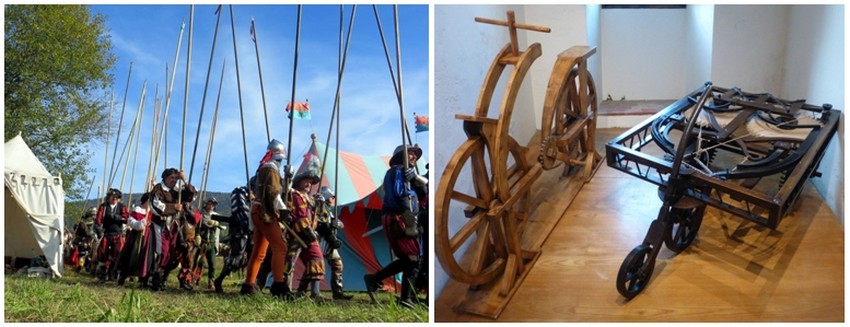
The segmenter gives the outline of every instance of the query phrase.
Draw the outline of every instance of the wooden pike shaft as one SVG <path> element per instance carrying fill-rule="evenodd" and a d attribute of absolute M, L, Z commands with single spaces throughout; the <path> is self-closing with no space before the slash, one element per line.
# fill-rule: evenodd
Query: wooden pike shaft
<path fill-rule="evenodd" d="M 143 86 L 139 103 L 133 124 L 129 135 L 127 144 L 125 144 L 125 148 L 127 154 L 122 175 L 120 186 L 120 190 L 124 190 L 124 183 L 130 159 L 130 148 L 132 148 L 134 139 L 138 140 L 136 131 L 137 129 L 137 125 L 140 125 L 142 108 L 143 108 L 146 91 L 146 80 L 143 85 Z"/>
<path fill-rule="evenodd" d="M 217 122 L 217 116 L 219 111 L 222 89 L 225 67 L 226 62 L 223 62 L 222 66 L 220 82 L 216 104 L 212 119 L 210 135 L 209 141 L 207 149 L 205 163 L 203 171 L 201 194 L 200 200 L 205 202 L 205 197 L 207 188 L 207 184 L 209 173 L 209 168 L 211 160 L 212 150 L 214 141 Z"/>
<path fill-rule="evenodd" d="M 211 69 L 214 57 L 215 50 L 220 19 L 220 14 L 217 14 L 216 24 L 215 27 L 210 55 L 204 88 L 197 127 L 193 151 L 189 169 L 189 176 L 188 180 L 191 182 L 193 174 L 195 161 L 200 134 L 201 127 L 205 109 L 205 105 L 207 94 L 210 76 Z"/>
<path fill-rule="evenodd" d="M 187 58 L 185 82 L 183 116 L 182 122 L 181 143 L 179 161 L 179 169 L 183 171 L 184 165 L 185 141 L 186 124 L 188 107 L 189 87 L 190 74 L 193 31 L 193 27 L 194 5 L 190 5 L 189 32 L 188 43 Z M 187 181 L 183 181 L 183 183 L 178 184 L 178 203 L 183 203 L 182 192 L 184 185 Z M 189 199 L 190 203 L 193 199 Z M 200 127 L 200 120 L 198 123 Z"/>
<path fill-rule="evenodd" d="M 237 86 L 239 105 L 241 126 L 242 128 L 243 150 L 244 154 L 245 169 L 246 185 L 250 184 L 249 183 L 250 177 L 248 167 L 247 150 L 245 130 L 244 115 L 241 88 L 238 60 L 238 56 L 236 36 L 232 5 L 229 5 L 232 31 L 233 39 L 233 45 L 235 61 L 236 72 L 237 78 Z"/>
<path fill-rule="evenodd" d="M 252 16 L 251 21 L 251 26 L 253 34 L 253 42 L 255 46 L 255 54 L 256 52 L 258 70 L 262 102 L 267 136 L 267 140 L 270 141 L 271 140 L 267 108 L 265 98 L 264 88 L 260 58 L 259 48 L 258 43 L 259 38 L 255 26 L 254 18 Z"/>
<path fill-rule="evenodd" d="M 101 193 L 101 190 L 106 190 L 107 184 L 108 172 L 111 168 L 107 168 L 108 164 L 109 148 L 109 141 L 110 137 L 111 123 L 112 115 L 114 107 L 114 89 L 113 87 L 110 104 L 110 109 L 108 117 L 108 121 L 106 141 L 104 160 L 103 173 L 103 177 L 101 186 L 98 190 L 98 199 L 102 196 L 105 197 L 105 193 Z"/>
<path fill-rule="evenodd" d="M 84 204 L 82 212 L 84 215 L 88 207 L 89 203 L 89 199 L 90 193 L 93 187 L 96 175 L 93 175 L 92 178 L 92 182 L 91 180 L 90 186 L 86 195 Z"/>
<path fill-rule="evenodd" d="M 139 117 L 139 122 L 137 126 L 136 125 L 135 148 L 133 158 L 133 164 L 131 170 L 130 185 L 128 191 L 129 194 L 128 199 L 128 204 L 132 207 L 132 191 L 133 189 L 135 176 L 137 159 L 138 159 L 138 151 L 141 135 L 141 130 L 142 122 L 144 115 L 144 104 L 145 100 L 144 95 L 141 101 Z M 145 82 L 145 88 L 146 86 L 146 80 Z"/>
<path fill-rule="evenodd" d="M 150 190 L 150 181 L 155 170 L 155 167 L 153 167 L 153 162 L 156 140 L 157 130 L 157 126 L 159 118 L 160 110 L 159 87 L 158 83 L 155 90 L 155 99 L 153 119 L 152 123 L 151 140 L 150 144 L 151 144 L 148 167 L 144 182 L 144 189 L 146 193 Z"/>
<path fill-rule="evenodd" d="M 341 84 L 348 51 L 349 47 L 352 29 L 356 11 L 356 5 L 353 5 L 352 11 L 349 23 L 348 32 L 345 42 L 344 51 L 343 48 L 343 41 L 342 37 L 343 31 L 343 7 L 341 4 L 340 19 L 340 37 L 338 71 L 338 78 L 334 103 L 328 132 L 328 136 L 325 144 L 330 146 L 330 139 L 334 128 L 335 118 L 337 125 L 339 121 L 338 117 L 341 98 Z M 321 163 L 320 181 L 324 176 L 325 161 L 327 160 L 328 150 L 327 145 L 325 151 Z M 336 155 L 338 156 L 338 137 L 337 140 L 337 151 Z"/>
<path fill-rule="evenodd" d="M 106 191 L 108 192 L 108 188 L 112 188 L 112 181 L 113 183 L 116 168 L 115 157 L 117 153 L 117 148 L 120 137 L 121 130 L 123 123 L 123 118 L 126 105 L 127 97 L 129 90 L 130 79 L 132 72 L 133 61 L 130 64 L 127 81 L 125 89 L 124 99 L 122 105 L 121 112 L 118 124 L 118 130 L 116 135 L 116 139 L 113 151 L 113 155 L 112 160 L 110 164 L 110 169 L 108 187 Z"/>
<path fill-rule="evenodd" d="M 292 89 L 290 102 L 293 108 L 290 112 L 291 116 L 289 120 L 290 124 L 288 143 L 286 150 L 290 152 L 287 156 L 287 164 L 284 168 L 288 174 L 291 166 L 292 138 L 294 128 L 295 112 L 295 107 L 297 72 L 299 53 L 300 39 L 301 25 L 302 5 L 298 5 L 296 27 L 296 35 L 294 51 L 293 80 L 292 78 Z M 284 199 L 289 199 L 289 188 L 284 185 L 285 194 Z M 289 181 L 286 181 L 287 186 Z"/>
<path fill-rule="evenodd" d="M 377 7 L 376 5 L 373 5 L 373 9 L 381 38 L 383 44 L 386 60 L 387 60 L 388 68 L 397 98 L 398 101 L 401 102 L 401 97 L 399 88 L 399 84 L 397 82 L 395 73 L 386 41 Z M 407 129 L 403 128 L 404 133 L 406 133 L 407 139 L 407 143 L 412 144 L 412 139 Z"/>
<path fill-rule="evenodd" d="M 167 128 L 168 115 L 173 87 L 176 73 L 176 68 L 178 61 L 180 48 L 182 41 L 183 32 L 185 27 L 185 20 L 181 25 L 181 27 L 177 44 L 177 49 L 175 54 L 174 65 L 175 69 L 172 70 L 171 80 L 166 87 L 167 90 L 166 95 L 165 107 L 163 115 L 163 122 L 159 140 L 158 143 L 156 157 L 154 167 L 158 167 L 159 156 L 164 140 L 165 132 Z M 166 162 L 167 165 L 167 159 Z"/>

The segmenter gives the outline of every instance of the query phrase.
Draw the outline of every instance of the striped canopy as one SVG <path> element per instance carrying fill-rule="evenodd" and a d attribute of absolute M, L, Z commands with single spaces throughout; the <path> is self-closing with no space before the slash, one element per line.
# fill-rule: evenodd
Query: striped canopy
<path fill-rule="evenodd" d="M 339 160 L 338 179 L 335 163 L 336 148 L 327 147 L 316 140 L 313 134 L 311 145 L 296 173 L 296 175 L 308 169 L 312 165 L 320 165 L 325 154 L 325 150 L 328 149 L 321 186 L 327 186 L 334 190 L 334 181 L 338 180 L 339 185 L 335 190 L 337 204 L 341 207 L 347 207 L 350 211 L 359 201 L 364 201 L 363 206 L 368 208 L 371 201 L 374 197 L 373 193 L 378 192 L 378 199 L 382 198 L 383 192 L 380 188 L 385 174 L 389 167 L 388 163 L 391 157 L 392 152 L 385 156 L 362 156 L 358 154 L 339 150 Z M 417 160 L 421 172 L 424 172 L 425 160 Z M 320 186 L 315 186 L 311 192 L 316 192 Z M 377 208 L 380 209 L 380 203 Z"/>

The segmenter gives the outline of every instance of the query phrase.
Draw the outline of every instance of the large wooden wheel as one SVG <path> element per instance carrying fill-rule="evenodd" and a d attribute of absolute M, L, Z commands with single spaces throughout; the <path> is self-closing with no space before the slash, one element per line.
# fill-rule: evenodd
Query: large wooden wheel
<path fill-rule="evenodd" d="M 574 46 L 559 54 L 550 77 L 542 116 L 540 153 L 538 159 L 545 170 L 553 169 L 567 162 L 566 172 L 571 166 L 585 167 L 588 175 L 599 159 L 594 147 L 595 122 L 598 104 L 595 84 L 591 75 L 587 70 L 586 59 L 595 52 L 595 48 L 584 46 Z"/>
<path fill-rule="evenodd" d="M 507 170 L 507 175 L 496 177 L 490 164 L 490 148 L 481 136 L 469 139 L 461 145 L 452 157 L 443 173 L 437 192 L 435 244 L 437 257 L 448 275 L 455 280 L 472 285 L 480 285 L 492 281 L 509 270 L 523 269 L 523 260 L 531 256 L 521 250 L 520 237 L 523 233 L 529 194 L 526 190 L 508 188 L 508 198 L 500 198 L 496 179 L 502 178 L 508 186 L 520 184 L 532 168 L 525 158 L 524 149 L 512 138 L 508 139 L 508 163 L 512 164 Z M 473 185 L 465 189 L 460 185 L 469 185 Z"/>

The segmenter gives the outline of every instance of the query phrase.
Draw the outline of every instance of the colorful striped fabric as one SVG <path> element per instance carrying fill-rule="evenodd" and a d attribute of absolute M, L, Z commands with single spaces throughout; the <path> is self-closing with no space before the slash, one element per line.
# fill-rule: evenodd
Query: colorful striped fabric
<path fill-rule="evenodd" d="M 321 186 L 328 186 L 336 191 L 337 205 L 348 207 L 350 211 L 356 203 L 362 201 L 370 202 L 375 197 L 369 197 L 373 193 L 377 192 L 382 195 L 381 185 L 385 174 L 389 167 L 388 163 L 392 153 L 390 149 L 386 156 L 362 156 L 355 153 L 339 151 L 338 188 L 334 188 L 333 184 L 336 179 L 337 170 L 335 166 L 335 148 L 329 148 L 315 140 L 308 150 L 310 155 L 317 156 L 321 163 L 326 147 L 329 151 L 327 156 L 321 185 L 315 187 L 314 192 Z M 296 172 L 296 175 L 307 169 L 309 162 L 303 161 Z M 417 164 L 423 174 L 426 160 L 419 160 Z M 364 207 L 374 207 L 368 203 L 363 203 Z"/>

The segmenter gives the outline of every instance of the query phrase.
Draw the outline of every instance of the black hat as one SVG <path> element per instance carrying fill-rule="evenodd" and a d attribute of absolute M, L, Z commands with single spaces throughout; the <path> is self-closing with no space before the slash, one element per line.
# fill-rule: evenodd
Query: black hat
<path fill-rule="evenodd" d="M 399 165 L 403 164 L 404 160 L 403 156 L 404 154 L 404 145 L 399 145 L 394 151 L 393 155 L 389 163 L 390 166 Z M 421 158 L 422 154 L 422 149 L 417 146 L 419 145 L 412 145 L 407 147 L 407 151 L 410 152 L 412 151 L 416 156 L 417 159 Z"/>
<path fill-rule="evenodd" d="M 117 189 L 111 188 L 110 190 L 109 188 L 107 195 L 108 197 L 112 197 L 113 196 L 118 198 L 122 198 L 122 193 L 121 191 Z"/>
<path fill-rule="evenodd" d="M 292 183 L 296 187 L 302 180 L 306 178 L 310 178 L 311 180 L 311 184 L 317 184 L 321 181 L 319 177 L 314 171 L 310 170 L 307 170 L 295 176 Z"/>

